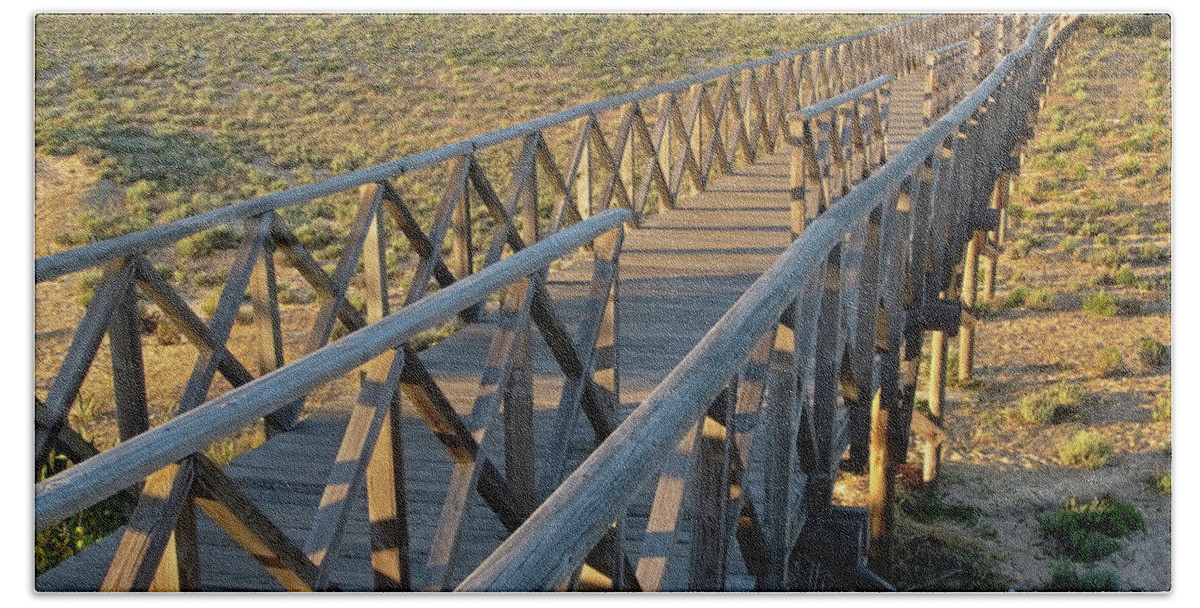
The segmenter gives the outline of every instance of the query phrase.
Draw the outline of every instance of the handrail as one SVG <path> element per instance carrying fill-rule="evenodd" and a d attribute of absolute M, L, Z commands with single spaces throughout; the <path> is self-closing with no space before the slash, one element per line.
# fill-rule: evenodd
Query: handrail
<path fill-rule="evenodd" d="M 849 100 L 858 98 L 893 81 L 892 75 L 884 75 L 834 97 L 799 110 L 798 113 L 808 118 L 817 116 L 839 106 Z"/>
<path fill-rule="evenodd" d="M 35 282 L 39 283 L 116 259 L 166 245 L 202 231 L 240 219 L 304 203 L 315 199 L 390 179 L 498 144 L 525 136 L 587 116 L 664 94 L 682 91 L 695 84 L 738 72 L 797 57 L 805 53 L 834 47 L 931 18 L 931 14 L 835 40 L 811 45 L 769 57 L 720 68 L 664 84 L 610 97 L 492 132 L 321 181 L 246 200 L 170 223 L 35 259 Z"/>
<path fill-rule="evenodd" d="M 618 230 L 632 217 L 628 210 L 610 209 L 548 237 L 462 280 L 279 369 L 273 371 L 70 468 L 35 486 L 35 526 L 38 531 L 139 481 L 154 472 L 193 453 L 202 451 L 212 442 L 233 433 L 292 400 L 402 344 L 421 331 L 435 326 L 487 297 L 500 288 L 533 273 L 609 231 Z"/>
<path fill-rule="evenodd" d="M 566 579 L 618 518 L 634 491 L 639 488 L 726 386 L 732 376 L 743 366 L 761 335 L 778 322 L 790 302 L 794 302 L 853 223 L 863 220 L 891 194 L 991 97 L 1019 63 L 1036 50 L 1050 18 L 1043 15 L 1022 46 L 1012 53 L 965 99 L 805 229 L 656 388 L 539 508 L 532 516 L 457 587 L 461 591 L 485 591 L 549 589 Z"/>

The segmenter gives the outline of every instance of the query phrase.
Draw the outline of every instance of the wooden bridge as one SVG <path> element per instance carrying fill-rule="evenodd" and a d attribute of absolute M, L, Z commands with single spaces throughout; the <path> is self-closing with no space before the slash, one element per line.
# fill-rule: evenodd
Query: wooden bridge
<path fill-rule="evenodd" d="M 910 428 L 927 440 L 926 474 L 937 475 L 945 336 L 958 334 L 964 351 L 960 373 L 970 375 L 976 290 L 991 291 L 1010 181 L 1073 18 L 939 14 L 616 97 L 388 163 L 36 260 L 38 283 L 96 266 L 104 272 L 54 382 L 35 403 L 37 463 L 53 449 L 77 463 L 35 486 L 35 521 L 39 531 L 117 494 L 137 501 L 128 525 L 37 579 L 38 590 L 890 590 L 888 542 L 895 470 L 906 457 Z M 146 254 L 204 230 L 229 223 L 240 229 L 241 241 L 215 313 L 205 321 L 153 267 Z M 149 428 L 135 289 L 150 297 L 200 351 L 174 419 Z M 342 256 L 331 273 L 321 268 L 276 211 L 356 188 L 362 195 Z M 107 333 L 122 442 L 99 454 L 64 422 Z M 300 358 L 285 363 L 274 265 L 278 253 L 318 290 L 320 307 Z M 209 445 L 265 418 L 269 440 L 221 469 L 203 454 Z M 254 361 L 240 361 L 226 346 L 246 290 L 251 295 L 258 346 Z M 839 507 L 831 501 L 838 468 L 870 472 L 871 504 Z M 419 258 L 406 291 L 387 272 L 385 245 L 393 234 L 406 238 Z M 931 417 L 912 410 L 925 333 L 933 339 Z M 426 220 L 415 214 L 404 180 L 436 182 L 445 194 Z M 481 158 L 512 145 L 511 176 L 499 190 Z M 457 318 L 458 332 L 421 352 L 411 342 L 420 332 Z M 358 389 L 309 400 L 310 393 L 349 375 Z M 571 154 L 556 157 L 550 143 L 560 129 L 573 129 Z M 236 388 L 208 400 L 216 373 Z M 365 308 L 348 302 L 352 289 L 365 294 Z M 487 230 L 471 210 L 481 208 L 492 222 Z M 981 256 L 986 270 L 982 287 L 974 279 Z M 351 333 L 329 342 L 338 321 Z"/>

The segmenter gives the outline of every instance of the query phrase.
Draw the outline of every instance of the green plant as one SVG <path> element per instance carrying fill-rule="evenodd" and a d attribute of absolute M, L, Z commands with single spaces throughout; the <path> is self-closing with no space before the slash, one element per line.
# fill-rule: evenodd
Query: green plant
<path fill-rule="evenodd" d="M 1096 376 L 1102 378 L 1115 376 L 1125 371 L 1125 367 L 1122 354 L 1116 347 L 1105 347 L 1096 352 L 1092 362 L 1092 370 Z"/>
<path fill-rule="evenodd" d="M 1155 484 L 1158 492 L 1165 496 L 1170 497 L 1172 494 L 1172 489 L 1171 472 L 1167 472 L 1160 477 Z"/>
<path fill-rule="evenodd" d="M 1050 580 L 1042 587 L 1041 591 L 1054 592 L 1085 592 L 1120 591 L 1119 579 L 1116 573 L 1111 569 L 1089 568 L 1079 573 L 1069 560 L 1057 559 L 1052 562 Z"/>
<path fill-rule="evenodd" d="M 1088 262 L 1096 266 L 1116 268 L 1130 260 L 1129 251 L 1124 246 L 1118 245 L 1119 246 L 1109 248 L 1095 249 L 1089 252 L 1087 256 Z"/>
<path fill-rule="evenodd" d="M 901 493 L 897 502 L 898 507 L 906 515 L 919 522 L 930 525 L 938 520 L 947 520 L 956 521 L 971 526 L 977 525 L 983 512 L 980 508 L 966 504 L 946 502 L 941 494 L 931 489 L 920 489 Z"/>
<path fill-rule="evenodd" d="M 969 536 L 943 525 L 930 525 L 921 523 L 900 512 L 896 518 L 892 581 L 898 589 L 906 591 L 1003 591 L 1010 588 L 1012 581 L 1002 574 L 999 556 Z"/>
<path fill-rule="evenodd" d="M 155 336 L 158 344 L 165 346 L 179 344 L 182 340 L 182 336 L 179 330 L 173 322 L 163 321 L 158 324 L 155 331 Z"/>
<path fill-rule="evenodd" d="M 1139 361 L 1143 368 L 1147 370 L 1151 370 L 1161 365 L 1166 359 L 1169 354 L 1168 348 L 1162 343 L 1154 339 L 1147 337 L 1142 337 L 1138 343 L 1138 355 Z"/>
<path fill-rule="evenodd" d="M 1024 396 L 1020 401 L 1017 407 L 1016 412 L 1020 422 L 1029 425 L 1059 424 L 1078 412 L 1084 401 L 1085 393 L 1081 390 L 1063 382 L 1042 391 Z"/>
<path fill-rule="evenodd" d="M 1064 465 L 1097 469 L 1106 465 L 1113 451 L 1112 442 L 1102 433 L 1093 429 L 1086 429 L 1075 434 L 1060 444 L 1058 451 L 1058 458 Z"/>
<path fill-rule="evenodd" d="M 1124 264 L 1118 269 L 1116 273 L 1112 275 L 1112 279 L 1113 283 L 1126 287 L 1135 287 L 1138 283 L 1138 278 L 1132 269 L 1128 264 Z"/>
<path fill-rule="evenodd" d="M 1029 289 L 1023 286 L 1018 286 L 1009 291 L 1002 299 L 1000 303 L 1000 308 L 1016 308 L 1024 305 L 1029 294 Z"/>
<path fill-rule="evenodd" d="M 1056 309 L 1056 301 L 1055 294 L 1046 288 L 1039 288 L 1030 291 L 1026 297 L 1024 303 L 1026 308 L 1030 310 L 1041 311 L 1051 311 Z"/>
<path fill-rule="evenodd" d="M 1165 394 L 1161 394 L 1157 397 L 1152 415 L 1153 421 L 1162 421 L 1171 419 L 1172 409 L 1172 399 L 1170 383 L 1168 382 Z"/>
<path fill-rule="evenodd" d="M 1060 250 L 1070 255 L 1074 255 L 1082 241 L 1078 238 L 1073 236 L 1069 236 L 1060 240 L 1058 246 Z"/>
<path fill-rule="evenodd" d="M 1118 313 L 1117 298 L 1103 290 L 1093 294 L 1082 298 L 1083 311 L 1098 316 L 1109 317 L 1114 316 Z"/>
<path fill-rule="evenodd" d="M 118 494 L 82 511 L 35 534 L 35 576 L 40 575 L 80 552 L 124 525 L 132 510 L 132 505 Z M 69 468 L 73 463 L 64 456 L 51 450 L 46 462 L 37 470 L 37 480 L 41 481 Z"/>
<path fill-rule="evenodd" d="M 205 295 L 200 304 L 200 309 L 207 317 L 211 318 L 214 314 L 219 304 L 223 289 L 219 287 L 210 290 Z"/>
<path fill-rule="evenodd" d="M 1039 529 L 1044 538 L 1051 542 L 1059 553 L 1075 561 L 1089 562 L 1113 553 L 1121 547 L 1119 539 L 1145 528 L 1144 516 L 1136 506 L 1106 497 L 1101 497 L 1086 503 L 1080 502 L 1075 498 L 1068 500 L 1055 510 L 1039 518 Z"/>
<path fill-rule="evenodd" d="M 176 243 L 176 252 L 185 259 L 191 259 L 204 257 L 216 250 L 237 248 L 238 241 L 231 227 L 225 226 L 220 226 L 185 238 Z"/>
<path fill-rule="evenodd" d="M 1152 232 L 1158 234 L 1169 233 L 1171 230 L 1171 222 L 1168 220 L 1160 220 L 1154 222 L 1151 227 Z"/>

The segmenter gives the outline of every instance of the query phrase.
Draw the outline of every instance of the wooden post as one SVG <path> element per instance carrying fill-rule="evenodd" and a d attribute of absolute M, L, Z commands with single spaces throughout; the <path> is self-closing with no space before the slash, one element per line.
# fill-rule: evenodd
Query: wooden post
<path fill-rule="evenodd" d="M 973 312 L 976 302 L 977 272 L 979 259 L 985 233 L 981 231 L 974 231 L 972 239 L 968 242 L 964 264 L 961 298 L 964 307 Z M 960 380 L 968 380 L 972 377 L 973 371 L 974 323 L 966 322 L 960 326 L 959 337 L 959 363 L 958 376 Z"/>
<path fill-rule="evenodd" d="M 1000 220 L 996 230 L 992 232 L 992 241 L 995 245 L 992 254 L 987 257 L 987 263 L 984 270 L 984 298 L 990 301 L 994 296 L 995 282 L 997 267 L 999 260 L 999 251 L 1004 233 L 1004 229 L 1007 218 L 1006 214 L 1011 184 L 1011 174 L 1007 172 L 1002 172 L 998 175 L 992 197 L 991 208 L 1000 210 Z"/>
<path fill-rule="evenodd" d="M 944 332 L 940 331 L 932 331 L 928 400 L 931 417 L 937 422 L 943 421 L 943 404 L 945 393 L 945 386 L 947 345 Z M 923 478 L 926 483 L 931 483 L 936 480 L 940 463 L 942 447 L 929 441 L 925 447 Z"/>
<path fill-rule="evenodd" d="M 371 545 L 371 562 L 376 591 L 405 591 L 411 588 L 404 453 L 401 420 L 401 393 L 397 390 L 389 396 L 382 396 L 390 402 L 376 407 L 387 407 L 366 467 L 367 505 Z M 389 315 L 390 310 L 386 263 L 385 236 L 381 213 L 369 225 L 364 241 L 363 258 L 367 300 L 367 323 L 375 323 Z M 403 356 L 398 352 L 379 358 L 367 364 L 363 381 L 386 387 L 394 356 Z M 379 183 L 361 187 L 364 201 L 374 196 Z M 456 213 L 461 207 L 465 214 L 470 214 L 464 189 L 463 197 L 455 207 Z M 456 222 L 455 241 L 456 250 L 461 244 Z M 464 216 L 466 226 L 469 232 L 469 215 Z M 468 235 L 464 246 L 471 247 Z"/>
<path fill-rule="evenodd" d="M 125 288 L 109 321 L 108 330 L 113 371 L 112 376 L 120 439 L 124 441 L 147 430 L 149 426 L 142 351 L 140 324 L 137 307 L 136 289 L 131 281 Z"/>
<path fill-rule="evenodd" d="M 575 194 L 576 204 L 581 218 L 586 219 L 591 216 L 593 210 L 592 189 L 591 146 L 590 130 L 584 129 L 587 141 L 583 142 L 583 148 L 575 183 Z M 590 115 L 580 120 L 588 121 L 592 120 Z"/>
<path fill-rule="evenodd" d="M 885 579 L 891 579 L 891 533 L 894 519 L 893 506 L 894 484 L 893 465 L 890 461 L 887 443 L 887 431 L 890 422 L 889 417 L 891 412 L 883 404 L 883 388 L 874 395 L 871 406 L 871 428 L 869 461 L 869 502 L 870 522 L 869 567 Z"/>

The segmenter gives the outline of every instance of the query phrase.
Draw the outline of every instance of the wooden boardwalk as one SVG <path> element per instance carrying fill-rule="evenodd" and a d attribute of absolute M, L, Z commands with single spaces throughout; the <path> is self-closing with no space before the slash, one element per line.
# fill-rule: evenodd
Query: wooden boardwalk
<path fill-rule="evenodd" d="M 783 148 L 715 183 L 703 194 L 680 198 L 674 210 L 647 217 L 642 227 L 626 232 L 620 267 L 620 392 L 623 415 L 645 398 L 789 244 L 788 150 Z M 347 394 L 344 404 L 329 403 L 289 432 L 234 460 L 224 472 L 299 545 L 304 541 L 355 397 Z M 419 415 L 406 409 L 404 444 L 414 589 L 429 588 L 431 576 L 425 567 L 452 465 L 444 449 Z M 495 325 L 485 321 L 465 328 L 420 355 L 460 414 L 467 417 L 478 387 L 483 361 Z M 198 518 L 202 585 L 205 590 L 282 590 L 281 586 L 203 515 Z M 334 581 L 343 590 L 373 590 L 364 489 L 355 502 Z M 99 588 L 120 534 L 115 534 L 37 580 L 39 590 L 82 590 Z M 893 154 L 922 132 L 922 80 L 920 71 L 894 83 L 888 139 Z M 474 493 L 467 525 L 462 566 L 450 577 L 457 583 L 505 538 L 505 528 Z M 535 427 L 549 430 L 563 380 L 546 345 L 534 339 Z M 550 290 L 568 327 L 579 318 L 591 270 L 588 264 L 577 264 L 549 275 Z M 642 503 L 631 506 L 627 539 L 633 549 L 641 542 L 652 492 L 646 491 Z M 670 562 L 687 564 L 689 512 L 685 504 L 680 519 L 682 526 Z M 576 462 L 587 454 L 593 440 L 591 428 L 582 416 L 572 444 Z M 685 588 L 684 572 L 666 572 L 662 590 Z M 744 570 L 740 557 L 731 552 L 731 574 Z M 503 471 L 503 458 L 493 453 L 492 460 Z M 539 431 L 534 435 L 544 442 L 552 433 Z"/>

